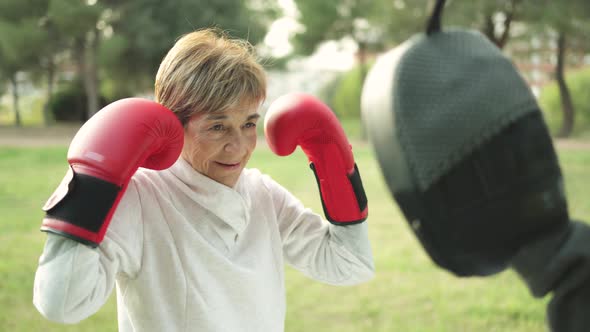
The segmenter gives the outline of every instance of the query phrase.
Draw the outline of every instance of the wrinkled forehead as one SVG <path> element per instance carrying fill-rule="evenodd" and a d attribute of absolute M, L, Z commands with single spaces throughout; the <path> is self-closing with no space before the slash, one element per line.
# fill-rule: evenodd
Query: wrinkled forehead
<path fill-rule="evenodd" d="M 262 102 L 254 101 L 247 101 L 249 102 L 239 103 L 235 105 L 229 105 L 228 107 L 208 112 L 197 112 L 189 119 L 189 125 L 207 122 L 221 121 L 234 122 L 240 122 L 259 119 L 260 115 L 259 110 Z"/>
<path fill-rule="evenodd" d="M 225 109 L 225 110 L 217 112 L 205 113 L 203 117 L 204 120 L 213 120 L 211 121 L 220 120 L 234 120 L 239 121 L 252 119 L 256 119 L 261 116 L 258 111 L 259 109 L 258 105 L 254 104 L 248 104 L 237 107 Z"/>

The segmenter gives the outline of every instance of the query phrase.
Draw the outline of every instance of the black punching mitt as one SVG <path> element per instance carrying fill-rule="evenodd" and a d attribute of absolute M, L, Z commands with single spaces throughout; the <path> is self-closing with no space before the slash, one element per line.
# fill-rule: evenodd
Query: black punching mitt
<path fill-rule="evenodd" d="M 567 228 L 569 220 L 560 169 L 554 148 L 540 110 L 532 93 L 509 59 L 483 35 L 476 31 L 446 30 L 430 34 L 417 35 L 379 58 L 367 76 L 362 95 L 363 116 L 383 174 L 392 194 L 416 236 L 435 263 L 459 276 L 490 275 L 505 269 L 516 252 L 524 245 L 544 235 Z"/>

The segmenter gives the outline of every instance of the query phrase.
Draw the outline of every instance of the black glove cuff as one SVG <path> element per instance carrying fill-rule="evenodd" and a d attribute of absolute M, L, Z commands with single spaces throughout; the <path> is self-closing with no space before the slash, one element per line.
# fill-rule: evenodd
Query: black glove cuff
<path fill-rule="evenodd" d="M 359 206 L 359 212 L 361 213 L 366 209 L 368 202 L 364 189 L 360 175 L 356 163 L 355 164 L 353 173 L 347 176 L 351 184 L 354 194 Z M 324 194 L 320 183 L 320 179 L 317 172 L 316 167 L 314 163 L 310 163 L 310 167 L 314 173 L 318 187 L 320 191 L 320 195 L 322 206 L 326 219 L 332 224 L 340 226 L 344 226 L 362 223 L 366 220 L 366 217 L 358 220 L 342 221 L 334 220 L 328 212 L 324 198 Z"/>
<path fill-rule="evenodd" d="M 362 211 L 367 207 L 368 202 L 362 182 L 360 174 L 357 166 L 355 162 L 354 167 L 354 172 L 350 175 L 348 177 L 350 181 L 357 200 L 359 206 L 359 210 Z"/>
<path fill-rule="evenodd" d="M 74 174 L 73 179 L 69 182 L 67 192 L 64 197 L 52 206 L 44 209 L 47 213 L 47 217 L 67 222 L 94 233 L 98 233 L 116 200 L 121 188 L 115 184 L 90 176 L 83 174 Z"/>

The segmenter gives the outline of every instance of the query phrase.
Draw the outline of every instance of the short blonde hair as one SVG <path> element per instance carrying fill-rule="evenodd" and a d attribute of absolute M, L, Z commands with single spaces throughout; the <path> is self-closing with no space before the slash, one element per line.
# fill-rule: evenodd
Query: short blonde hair
<path fill-rule="evenodd" d="M 266 98 L 266 76 L 263 68 L 257 61 L 253 46 L 245 40 L 231 38 L 221 30 L 210 28 L 189 33 L 181 37 L 169 51 L 161 63 L 156 76 L 155 85 L 155 95 L 156 101 L 175 112 L 182 124 L 186 125 L 193 114 L 204 112 L 213 112 L 222 111 L 245 104 L 260 103 Z"/>

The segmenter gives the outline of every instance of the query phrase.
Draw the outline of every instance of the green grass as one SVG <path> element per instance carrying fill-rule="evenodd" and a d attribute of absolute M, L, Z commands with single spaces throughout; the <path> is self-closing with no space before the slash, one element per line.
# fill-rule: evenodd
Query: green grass
<path fill-rule="evenodd" d="M 547 299 L 535 300 L 513 272 L 507 271 L 491 278 L 459 279 L 434 266 L 411 233 L 385 186 L 370 146 L 363 144 L 355 144 L 355 155 L 362 174 L 370 205 L 370 234 L 377 270 L 376 278 L 369 283 L 352 287 L 333 287 L 310 280 L 291 268 L 286 268 L 288 307 L 286 332 L 319 331 L 359 332 L 394 331 L 414 332 L 429 331 L 445 332 L 484 331 L 537 332 L 545 330 L 545 304 Z M 51 148 L 0 148 L 0 331 L 116 331 L 116 309 L 115 296 L 96 314 L 78 325 L 68 326 L 52 323 L 41 317 L 32 304 L 32 289 L 34 274 L 46 236 L 38 230 L 43 213 L 40 208 L 61 179 L 66 169 L 65 163 L 66 147 Z M 319 212 L 322 211 L 314 177 L 301 150 L 288 157 L 279 158 L 263 147 L 255 152 L 250 166 L 259 168 L 289 189 L 307 205 Z M 569 150 L 560 152 L 573 217 L 590 219 L 590 208 L 587 203 L 590 198 L 590 151 Z"/>

